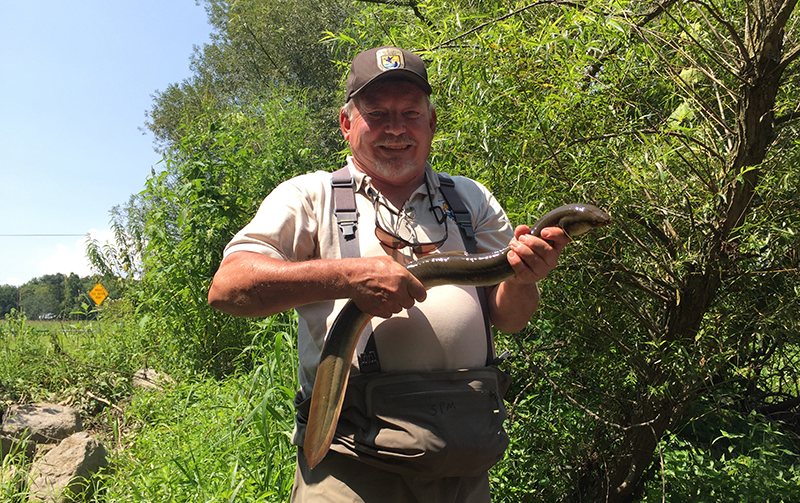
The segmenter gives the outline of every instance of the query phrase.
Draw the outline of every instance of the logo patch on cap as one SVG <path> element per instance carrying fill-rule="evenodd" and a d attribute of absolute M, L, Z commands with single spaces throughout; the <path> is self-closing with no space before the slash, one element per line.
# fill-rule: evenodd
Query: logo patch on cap
<path fill-rule="evenodd" d="M 404 60 L 402 52 L 395 48 L 380 49 L 376 54 L 378 67 L 381 71 L 385 71 L 400 68 L 404 68 Z"/>

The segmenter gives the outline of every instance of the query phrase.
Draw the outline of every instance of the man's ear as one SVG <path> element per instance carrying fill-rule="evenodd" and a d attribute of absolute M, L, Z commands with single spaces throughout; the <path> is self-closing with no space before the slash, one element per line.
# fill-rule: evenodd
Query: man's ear
<path fill-rule="evenodd" d="M 435 134 L 436 128 L 437 119 L 436 112 L 435 108 L 431 108 L 431 116 L 429 122 L 432 134 Z"/>
<path fill-rule="evenodd" d="M 340 126 L 344 139 L 349 141 L 349 138 L 351 126 L 351 120 L 347 116 L 343 107 L 340 111 L 340 116 L 339 118 Z"/>

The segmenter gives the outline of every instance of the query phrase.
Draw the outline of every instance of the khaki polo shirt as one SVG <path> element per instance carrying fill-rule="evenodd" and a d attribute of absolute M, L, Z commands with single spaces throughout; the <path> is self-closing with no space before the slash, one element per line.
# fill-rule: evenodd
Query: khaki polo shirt
<path fill-rule="evenodd" d="M 432 371 L 485 366 L 487 345 L 482 313 L 475 288 L 449 285 L 429 289 L 427 300 L 388 319 L 374 318 L 365 331 L 371 329 L 374 333 L 382 370 Z M 225 255 L 239 251 L 257 252 L 280 260 L 295 262 L 318 259 L 339 259 L 340 253 L 330 173 L 321 171 L 298 176 L 279 185 L 263 202 L 253 220 L 233 237 L 225 250 Z M 401 265 L 417 259 L 409 248 L 387 251 L 375 237 L 375 197 L 380 198 L 379 209 L 383 224 L 393 225 L 392 210 L 400 215 L 404 229 L 414 233 L 418 242 L 437 241 L 443 237 L 445 230 L 430 210 L 430 199 L 425 182 L 412 194 L 402 208 L 396 208 L 373 187 L 369 176 L 357 171 L 349 157 L 348 166 L 355 182 L 357 207 L 359 215 L 357 234 L 361 256 L 392 255 Z M 456 189 L 470 213 L 480 253 L 504 248 L 513 237 L 513 231 L 504 212 L 492 194 L 480 183 L 464 177 L 453 177 Z M 324 339 L 347 298 L 299 306 L 298 351 L 300 366 L 299 377 L 304 397 L 310 396 Z M 465 250 L 459 230 L 454 220 L 448 216 L 447 228 L 448 238 L 437 252 Z M 428 165 L 425 173 L 437 206 L 444 207 L 438 178 Z"/>

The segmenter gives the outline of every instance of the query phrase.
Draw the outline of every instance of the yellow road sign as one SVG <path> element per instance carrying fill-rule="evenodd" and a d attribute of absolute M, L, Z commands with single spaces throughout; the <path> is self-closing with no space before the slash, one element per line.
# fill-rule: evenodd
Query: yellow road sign
<path fill-rule="evenodd" d="M 108 293 L 101 283 L 99 283 L 88 293 L 98 306 L 101 305 L 104 300 L 108 295 Z"/>

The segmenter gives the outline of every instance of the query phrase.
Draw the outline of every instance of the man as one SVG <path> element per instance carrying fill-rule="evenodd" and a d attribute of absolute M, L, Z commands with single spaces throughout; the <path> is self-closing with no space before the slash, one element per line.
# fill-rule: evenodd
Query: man
<path fill-rule="evenodd" d="M 438 177 L 427 162 L 437 121 L 424 62 L 415 54 L 390 46 L 361 52 L 353 61 L 347 83 L 346 103 L 340 113 L 340 128 L 352 151 L 347 163 L 358 211 L 355 255 L 344 251 L 340 234 L 348 230 L 337 223 L 331 173 L 319 171 L 284 182 L 266 198 L 254 219 L 229 244 L 208 296 L 214 308 L 234 315 L 264 317 L 295 307 L 299 315 L 300 401 L 310 398 L 324 338 L 346 300 L 351 298 L 361 310 L 375 317 L 362 335 L 359 353 L 367 340 L 379 360 L 379 376 L 412 373 L 417 381 L 458 369 L 484 369 L 491 360 L 480 297 L 475 288 L 446 285 L 426 291 L 422 284 L 402 266 L 424 254 L 466 249 Z M 385 449 L 359 443 L 377 441 L 381 431 L 349 441 L 343 425 L 375 424 L 375 416 L 347 421 L 345 411 L 332 449 L 317 467 L 309 470 L 302 449 L 303 434 L 295 435 L 299 456 L 292 501 L 403 502 L 490 501 L 487 466 L 450 467 L 473 458 L 470 452 L 441 472 L 402 457 L 413 448 L 399 444 L 398 457 L 384 461 L 371 455 Z M 505 214 L 491 194 L 479 182 L 453 176 L 456 192 L 468 209 L 479 253 L 512 245 L 508 260 L 517 275 L 501 284 L 486 289 L 486 310 L 494 327 L 510 334 L 524 328 L 540 302 L 537 282 L 552 270 L 569 239 L 560 228 L 544 228 L 541 239 L 530 235 L 528 226 L 510 227 Z M 442 401 L 441 410 L 431 409 L 431 416 L 461 407 L 454 401 Z M 348 397 L 363 406 L 362 392 L 348 387 Z M 497 416 L 499 404 L 485 413 Z M 352 374 L 361 374 L 354 360 Z M 298 429 L 305 428 L 299 413 Z"/>

